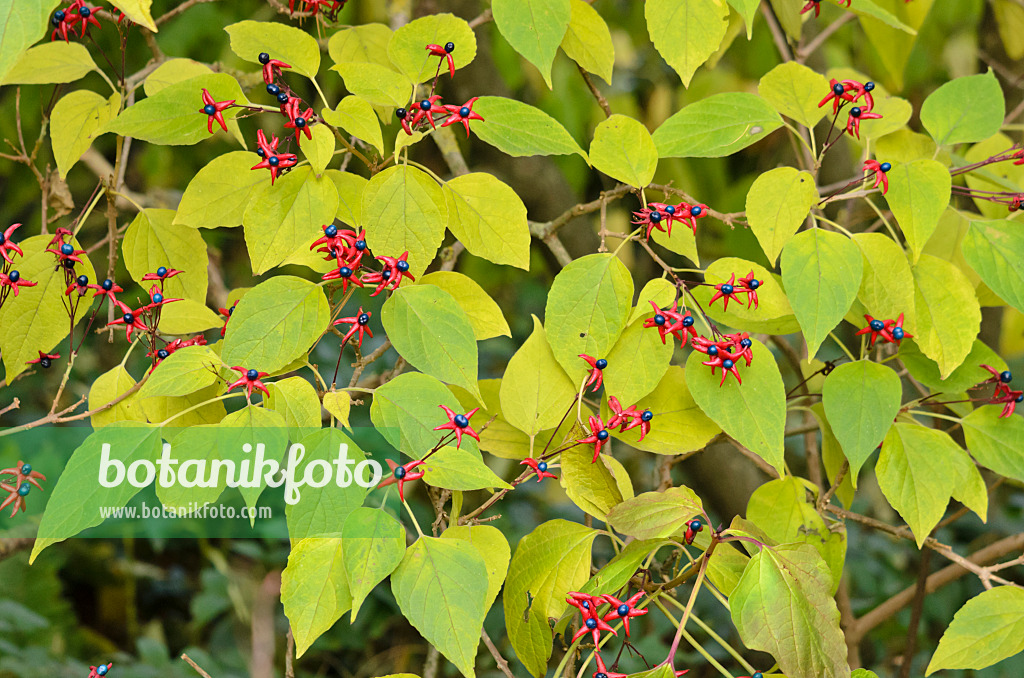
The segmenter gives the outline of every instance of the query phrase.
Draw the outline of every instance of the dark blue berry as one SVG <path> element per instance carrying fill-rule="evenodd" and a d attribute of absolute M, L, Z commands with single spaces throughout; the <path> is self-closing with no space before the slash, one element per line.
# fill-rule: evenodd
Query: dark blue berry
<path fill-rule="evenodd" d="M 659 223 L 662 218 L 661 214 L 657 211 L 652 211 L 649 216 L 649 221 L 652 223 Z"/>
<path fill-rule="evenodd" d="M 70 244 L 63 244 L 60 249 L 60 251 L 63 255 L 68 256 L 72 255 L 74 252 L 74 247 Z"/>
<path fill-rule="evenodd" d="M 1016 397 L 1014 401 L 1015 403 L 1019 403 L 1024 402 L 1024 394 L 1021 394 Z"/>
<path fill-rule="evenodd" d="M 338 272 L 340 277 L 346 278 L 350 277 L 353 272 L 351 268 L 344 266 L 340 267 Z"/>
<path fill-rule="evenodd" d="M 617 608 L 617 612 L 620 617 L 625 617 L 629 613 L 630 607 L 626 604 L 622 604 Z"/>
<path fill-rule="evenodd" d="M 837 96 L 841 96 L 845 91 L 844 86 L 840 83 L 836 83 L 832 89 L 833 93 Z"/>
<path fill-rule="evenodd" d="M 306 120 L 302 117 L 297 117 L 294 122 L 295 127 L 299 129 L 306 127 Z"/>
<path fill-rule="evenodd" d="M 734 290 L 734 286 L 726 283 L 721 285 L 720 289 L 721 293 L 725 295 L 729 295 L 733 294 Z"/>
<path fill-rule="evenodd" d="M 590 610 L 590 605 L 589 601 L 585 600 L 583 600 L 582 602 L 581 600 L 581 605 L 582 609 Z"/>
<path fill-rule="evenodd" d="M 79 15 L 84 18 L 88 18 L 91 14 L 91 10 L 88 6 L 84 6 L 79 9 Z"/>
<path fill-rule="evenodd" d="M 652 420 L 654 415 L 650 410 L 645 410 L 641 415 L 641 421 L 648 422 Z"/>
<path fill-rule="evenodd" d="M 326 237 L 334 238 L 337 234 L 337 227 L 332 224 L 326 227 L 325 232 Z"/>
<path fill-rule="evenodd" d="M 657 326 L 663 326 L 666 322 L 666 318 L 660 314 L 656 314 L 654 317 L 654 321 Z"/>
<path fill-rule="evenodd" d="M 456 427 L 461 428 L 466 428 L 469 424 L 469 420 L 465 415 L 461 414 L 456 414 L 453 420 Z"/>
<path fill-rule="evenodd" d="M 400 108 L 396 109 L 396 117 L 401 120 L 405 118 L 407 114 L 407 112 L 405 108 Z"/>
<path fill-rule="evenodd" d="M 356 250 L 361 251 L 365 250 L 366 246 L 366 244 L 365 240 L 359 240 L 355 241 L 354 246 Z"/>
<path fill-rule="evenodd" d="M 263 158 L 267 157 L 265 151 L 261 148 L 257 148 L 256 154 L 257 153 L 259 157 Z"/>
<path fill-rule="evenodd" d="M 884 323 L 881 321 L 876 319 L 870 321 L 869 325 L 872 331 L 878 332 L 884 329 Z"/>
<path fill-rule="evenodd" d="M 2 233 L 0 233 L 0 245 L 1 245 L 5 242 L 6 238 L 4 234 Z"/>
<path fill-rule="evenodd" d="M 687 315 L 682 319 L 682 323 L 684 327 L 690 327 L 694 325 L 695 320 L 693 316 Z"/>
<path fill-rule="evenodd" d="M 271 95 L 276 97 L 281 91 L 280 87 L 278 85 L 271 83 L 266 86 L 266 91 Z"/>
<path fill-rule="evenodd" d="M 999 380 L 1003 383 L 1010 383 L 1012 380 L 1012 373 L 1009 371 L 1002 371 L 999 376 Z"/>
<path fill-rule="evenodd" d="M 49 368 L 51 365 L 51 359 L 49 358 L 43 357 L 45 358 L 41 358 L 39 363 L 42 368 Z"/>
<path fill-rule="evenodd" d="M 740 343 L 741 347 L 746 348 L 750 348 L 752 345 L 752 341 L 748 338 L 743 338 Z"/>
<path fill-rule="evenodd" d="M 389 280 L 392 274 L 390 269 L 384 269 L 381 274 L 383 280 Z"/>
<path fill-rule="evenodd" d="M 539 472 L 546 472 L 548 468 L 548 466 L 547 462 L 543 461 L 539 462 L 537 467 Z"/>
<path fill-rule="evenodd" d="M 134 324 L 134 318 L 133 314 L 129 313 L 125 313 L 122 318 L 123 322 L 128 325 Z"/>
<path fill-rule="evenodd" d="M 75 262 L 71 259 L 65 259 L 62 263 L 65 269 L 73 271 L 75 266 Z"/>
<path fill-rule="evenodd" d="M 270 59 L 270 55 L 266 52 L 258 54 L 258 62 L 265 65 L 269 63 Z"/>
<path fill-rule="evenodd" d="M 735 362 L 730 359 L 725 359 L 722 364 L 723 368 L 727 370 L 732 368 L 734 367 L 734 363 Z"/>
<path fill-rule="evenodd" d="M 419 106 L 421 110 L 425 111 L 429 111 L 432 107 L 432 103 L 429 99 L 425 99 L 420 102 Z"/>
<path fill-rule="evenodd" d="M 455 47 L 454 43 L 452 42 L 447 42 L 444 46 L 444 48 L 445 52 L 449 53 L 449 54 L 453 52 Z"/>
<path fill-rule="evenodd" d="M 865 92 L 872 92 L 875 87 L 875 83 L 871 81 L 865 83 L 864 88 Z"/>
<path fill-rule="evenodd" d="M 216 107 L 212 104 L 206 104 L 203 109 L 205 114 L 211 116 L 217 112 Z"/>
<path fill-rule="evenodd" d="M 608 431 L 604 429 L 603 429 L 597 433 L 596 436 L 599 441 L 603 441 L 607 439 L 609 435 Z"/>
<path fill-rule="evenodd" d="M 104 291 L 111 291 L 114 284 L 111 279 L 105 279 L 101 284 L 101 286 Z"/>
<path fill-rule="evenodd" d="M 703 212 L 703 209 L 699 206 L 693 206 L 690 211 L 691 215 L 695 217 L 699 217 Z"/>
<path fill-rule="evenodd" d="M 591 630 L 595 629 L 598 625 L 597 619 L 592 618 L 588 618 L 585 623 L 586 627 Z"/>
<path fill-rule="evenodd" d="M 288 103 L 290 98 L 287 93 L 282 91 L 277 95 L 277 99 L 279 103 L 283 104 Z"/>
<path fill-rule="evenodd" d="M 280 164 L 280 159 L 275 155 L 267 159 L 268 164 L 272 167 L 276 167 Z"/>
<path fill-rule="evenodd" d="M 19 487 L 17 491 L 19 496 L 24 497 L 30 493 L 31 489 L 31 485 L 27 482 L 23 482 Z"/>
<path fill-rule="evenodd" d="M 595 361 L 595 367 L 600 370 L 604 369 L 608 366 L 607 360 L 602 358 Z"/>
<path fill-rule="evenodd" d="M 750 677 L 753 678 L 763 678 L 763 675 L 760 673 L 762 672 L 756 672 Z"/>
<path fill-rule="evenodd" d="M 748 284 L 749 289 L 754 290 L 758 289 L 761 283 L 761 282 L 755 279 L 752 279 Z"/>
<path fill-rule="evenodd" d="M 664 210 L 667 214 L 672 215 L 674 215 L 676 210 L 675 206 L 671 205 L 667 205 Z"/>
<path fill-rule="evenodd" d="M 158 358 L 162 360 L 167 358 L 170 354 L 169 353 L 166 349 L 160 349 L 157 353 Z"/>
<path fill-rule="evenodd" d="M 63 22 L 66 17 L 66 13 L 62 10 L 57 10 L 54 14 L 53 18 L 51 19 L 51 23 L 56 26 Z"/>
<path fill-rule="evenodd" d="M 398 271 L 402 272 L 406 272 L 409 270 L 409 266 L 408 262 L 403 260 L 396 261 L 396 267 Z"/>
<path fill-rule="evenodd" d="M 702 530 L 702 523 L 699 519 L 695 519 L 690 522 L 688 526 L 692 530 L 696 532 Z"/>
<path fill-rule="evenodd" d="M 165 267 L 162 266 L 158 268 L 156 272 L 158 276 L 162 278 L 167 275 L 168 271 L 169 270 Z"/>
<path fill-rule="evenodd" d="M 594 678 L 608 678 L 607 674 L 602 672 L 597 672 L 599 673 L 596 673 Z"/>
<path fill-rule="evenodd" d="M 25 464 L 21 467 L 21 471 L 22 475 L 28 476 L 32 471 L 33 469 L 31 465 L 29 464 Z"/>
<path fill-rule="evenodd" d="M 17 270 L 12 270 L 8 275 L 9 280 L 12 282 L 17 282 L 20 278 L 20 272 Z"/>
<path fill-rule="evenodd" d="M 862 114 L 862 109 L 859 107 L 853 107 L 850 111 L 850 115 L 855 118 L 859 118 Z"/>
<path fill-rule="evenodd" d="M 879 169 L 884 173 L 886 173 L 891 170 L 891 163 L 886 162 L 881 164 Z"/>
<path fill-rule="evenodd" d="M 717 346 L 711 345 L 713 346 L 708 347 L 708 353 L 706 353 L 710 356 L 717 356 L 719 352 L 719 350 Z"/>
<path fill-rule="evenodd" d="M 253 381 L 257 379 L 259 375 L 258 371 L 254 369 L 249 369 L 246 374 L 246 376 L 249 381 Z"/>
<path fill-rule="evenodd" d="M 369 323 L 370 318 L 369 314 L 365 313 L 361 313 L 357 318 L 357 322 L 361 325 L 365 325 Z"/>
<path fill-rule="evenodd" d="M 905 331 L 901 328 L 897 327 L 892 330 L 892 335 L 894 339 L 898 341 L 903 339 L 905 335 Z"/>
<path fill-rule="evenodd" d="M 97 674 L 100 676 L 105 676 L 107 673 L 108 669 L 107 665 L 101 665 L 97 667 Z"/>
<path fill-rule="evenodd" d="M 232 316 L 235 309 L 235 306 L 231 306 L 228 310 L 228 315 L 229 317 Z"/>
<path fill-rule="evenodd" d="M 463 118 L 468 118 L 471 112 L 470 108 L 465 106 L 459 109 L 459 116 Z"/>
<path fill-rule="evenodd" d="M 402 466 L 400 466 L 395 469 L 393 474 L 395 478 L 400 480 L 406 476 L 406 469 Z"/>
<path fill-rule="evenodd" d="M 89 282 L 88 277 L 84 275 L 80 275 L 76 280 L 76 284 L 81 287 L 87 286 Z"/>
<path fill-rule="evenodd" d="M 160 293 L 155 293 L 152 298 L 152 302 L 155 304 L 159 304 L 163 302 L 163 295 Z"/>

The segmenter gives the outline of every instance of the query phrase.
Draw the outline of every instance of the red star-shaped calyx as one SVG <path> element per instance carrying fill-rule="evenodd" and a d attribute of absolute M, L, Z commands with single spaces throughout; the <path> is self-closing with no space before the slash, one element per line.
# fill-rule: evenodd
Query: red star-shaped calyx
<path fill-rule="evenodd" d="M 876 160 L 870 159 L 863 163 L 863 171 L 867 174 L 866 179 L 870 179 L 873 172 L 874 178 L 873 188 L 879 188 L 881 185 L 881 191 L 883 195 L 887 193 L 888 187 L 888 178 L 887 173 L 891 167 L 891 163 L 880 163 Z"/>
<path fill-rule="evenodd" d="M 276 136 L 272 136 L 272 140 L 268 143 L 262 130 L 258 130 L 257 135 L 258 154 L 262 160 L 250 169 L 269 169 L 273 184 L 281 170 L 293 167 L 298 161 L 296 154 L 286 153 L 277 153 L 277 148 L 279 144 L 279 140 Z"/>
<path fill-rule="evenodd" d="M 744 292 L 743 288 L 736 285 L 736 276 L 734 272 L 727 283 L 722 283 L 714 285 L 715 293 L 709 302 L 709 306 L 719 299 L 723 299 L 723 310 L 727 310 L 728 304 L 731 299 L 738 303 L 742 303 L 736 294 Z"/>
<path fill-rule="evenodd" d="M 625 674 L 609 671 L 606 666 L 600 654 L 595 652 L 595 660 L 597 667 L 593 674 L 593 678 L 627 678 L 627 674 Z"/>
<path fill-rule="evenodd" d="M 639 591 L 626 600 L 622 601 L 610 595 L 603 595 L 604 600 L 611 605 L 611 611 L 604 616 L 604 621 L 609 621 L 622 618 L 627 638 L 630 634 L 629 629 L 629 619 L 633 617 L 642 616 L 648 613 L 648 609 L 637 609 L 635 606 L 640 599 L 645 595 L 644 591 Z"/>
<path fill-rule="evenodd" d="M 228 386 L 228 392 L 241 385 L 245 390 L 247 399 L 251 396 L 254 390 L 262 391 L 265 395 L 269 395 L 267 388 L 262 382 L 261 379 L 269 374 L 266 372 L 260 372 L 254 369 L 249 369 L 239 366 L 233 366 L 231 369 L 240 373 L 241 377 Z"/>
<path fill-rule="evenodd" d="M 446 127 L 455 123 L 462 123 L 465 129 L 467 137 L 470 133 L 469 120 L 476 120 L 484 121 L 483 117 L 472 110 L 472 107 L 479 97 L 474 97 L 461 106 L 449 105 L 445 105 L 444 108 L 450 116 L 442 123 L 442 127 Z"/>
<path fill-rule="evenodd" d="M 434 428 L 433 431 L 449 430 L 453 431 L 456 437 L 457 444 L 456 445 L 457 449 L 461 444 L 461 439 L 464 433 L 478 441 L 480 440 L 479 434 L 470 426 L 470 418 L 481 408 L 475 408 L 465 414 L 457 414 L 445 405 L 438 406 L 443 409 L 449 420 L 447 423 Z"/>
<path fill-rule="evenodd" d="M 904 315 L 902 312 L 895 320 L 891 319 L 882 320 L 874 318 L 868 314 L 864 314 L 864 318 L 868 321 L 868 326 L 858 331 L 855 336 L 870 334 L 871 339 L 870 344 L 873 347 L 878 337 L 880 337 L 887 343 L 892 343 L 898 346 L 904 338 L 913 338 L 914 335 L 907 333 L 903 330 Z"/>
<path fill-rule="evenodd" d="M 591 435 L 585 438 L 575 441 L 580 444 L 594 444 L 594 455 L 591 463 L 596 463 L 599 456 L 602 445 L 606 444 L 610 436 L 610 434 L 601 418 L 597 416 L 591 415 L 588 420 Z"/>
<path fill-rule="evenodd" d="M 9 227 L 0 234 L 0 254 L 7 263 L 14 263 L 10 253 L 16 253 L 21 256 L 24 256 L 22 249 L 10 239 L 14 231 L 22 225 L 21 223 L 15 223 Z"/>
<path fill-rule="evenodd" d="M 353 335 L 358 334 L 357 346 L 361 348 L 364 333 L 368 334 L 372 339 L 373 335 L 368 325 L 372 313 L 364 312 L 361 306 L 358 313 L 355 316 L 340 318 L 333 323 L 336 326 L 340 324 L 351 324 L 350 328 L 345 334 L 342 339 L 342 347 L 346 344 Z"/>
<path fill-rule="evenodd" d="M 141 308 L 137 311 L 133 311 L 126 305 L 118 300 L 117 304 L 119 308 L 123 313 L 120 317 L 115 320 L 108 323 L 108 327 L 119 325 L 124 325 L 126 328 L 126 339 L 130 342 L 133 331 L 138 330 L 142 332 L 149 332 L 150 328 L 145 325 L 141 320 L 141 314 L 145 312 L 146 308 Z"/>
<path fill-rule="evenodd" d="M 607 360 L 602 358 L 601 359 L 595 358 L 586 354 L 579 354 L 579 357 L 585 360 L 590 367 L 589 378 L 583 388 L 585 389 L 593 384 L 592 393 L 600 389 L 603 383 L 603 371 L 607 366 Z"/>
<path fill-rule="evenodd" d="M 425 471 L 412 472 L 413 469 L 425 463 L 423 460 L 414 460 L 403 465 L 399 465 L 390 459 L 386 459 L 387 462 L 392 471 L 391 475 L 378 484 L 378 488 L 397 483 L 400 498 L 404 503 L 404 484 L 423 477 Z"/>
<path fill-rule="evenodd" d="M 439 57 L 443 60 L 447 60 L 450 77 L 454 78 L 454 74 L 455 68 L 452 53 L 454 49 L 454 44 L 450 42 L 443 46 L 436 44 L 428 44 L 425 48 L 430 55 Z"/>
<path fill-rule="evenodd" d="M 208 116 L 208 129 L 209 133 L 213 133 L 212 125 L 216 121 L 225 133 L 227 130 L 226 124 L 223 116 L 223 111 L 233 106 L 236 100 L 229 100 L 220 102 L 216 102 L 205 87 L 202 91 L 202 98 L 204 106 L 198 111 Z"/>
<path fill-rule="evenodd" d="M 558 478 L 555 474 L 548 472 L 548 466 L 547 462 L 541 459 L 527 458 L 520 462 L 520 465 L 528 465 L 536 474 L 537 478 L 537 482 L 541 482 L 545 478 Z"/>

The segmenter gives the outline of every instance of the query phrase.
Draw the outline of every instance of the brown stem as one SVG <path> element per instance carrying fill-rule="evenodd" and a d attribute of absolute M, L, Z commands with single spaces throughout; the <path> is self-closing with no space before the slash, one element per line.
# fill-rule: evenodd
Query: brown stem
<path fill-rule="evenodd" d="M 611 117 L 612 113 L 610 106 L 607 100 L 596 87 L 587 71 L 581 66 L 577 64 L 578 69 L 585 82 L 599 105 L 608 119 Z"/>
<path fill-rule="evenodd" d="M 212 678 L 208 673 L 199 666 L 186 654 L 182 654 L 180 658 L 187 663 L 198 673 L 204 678 Z"/>
<path fill-rule="evenodd" d="M 510 670 L 508 663 L 500 654 L 498 650 L 484 629 L 481 630 L 481 636 L 485 644 L 492 656 L 495 660 L 498 668 L 507 678 L 514 678 L 514 676 Z"/>
<path fill-rule="evenodd" d="M 922 552 L 909 624 L 908 624 L 906 645 L 902 664 L 899 671 L 899 678 L 910 678 L 911 667 L 917 644 L 917 633 L 925 597 L 925 591 L 929 570 L 929 563 L 932 551 L 927 550 Z"/>

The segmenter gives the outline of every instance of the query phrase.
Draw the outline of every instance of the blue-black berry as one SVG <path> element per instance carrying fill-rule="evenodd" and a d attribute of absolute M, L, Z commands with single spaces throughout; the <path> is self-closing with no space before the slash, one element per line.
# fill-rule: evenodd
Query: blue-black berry
<path fill-rule="evenodd" d="M 586 620 L 585 624 L 588 629 L 592 630 L 596 628 L 598 624 L 596 619 L 591 617 Z"/>
<path fill-rule="evenodd" d="M 1012 380 L 1012 373 L 1009 371 L 1002 371 L 999 376 L 999 380 L 1003 383 L 1010 383 Z"/>
<path fill-rule="evenodd" d="M 253 381 L 257 379 L 259 375 L 258 371 L 255 369 L 249 369 L 246 374 L 246 376 L 249 381 Z"/>
<path fill-rule="evenodd" d="M 734 368 L 734 363 L 735 362 L 730 359 L 725 359 L 722 364 L 722 367 L 727 370 L 730 369 Z"/>
<path fill-rule="evenodd" d="M 365 250 L 366 246 L 366 244 L 365 240 L 356 240 L 353 246 L 357 249 L 355 250 L 361 251 Z"/>
<path fill-rule="evenodd" d="M 213 115 L 217 113 L 216 107 L 212 104 L 205 105 L 203 110 L 206 115 Z"/>
<path fill-rule="evenodd" d="M 129 313 L 125 313 L 122 317 L 123 322 L 128 325 L 134 324 L 134 318 L 133 314 Z"/>
<path fill-rule="evenodd" d="M 158 268 L 156 272 L 158 276 L 162 278 L 163 277 L 167 275 L 168 271 L 167 267 L 162 266 Z"/>
<path fill-rule="evenodd" d="M 891 170 L 891 163 L 886 162 L 881 164 L 879 168 L 883 173 L 886 173 Z"/>
<path fill-rule="evenodd" d="M 865 92 L 872 92 L 875 87 L 875 83 L 871 81 L 865 83 L 864 88 Z"/>
<path fill-rule="evenodd" d="M 876 319 L 870 321 L 869 325 L 872 331 L 878 332 L 884 329 L 884 323 L 881 321 Z"/>
<path fill-rule="evenodd" d="M 396 267 L 398 271 L 402 272 L 406 272 L 409 270 L 409 266 L 408 262 L 403 260 L 396 261 Z"/>
<path fill-rule="evenodd" d="M 693 206 L 690 211 L 691 215 L 695 217 L 699 217 L 703 212 L 702 207 L 698 206 Z"/>
<path fill-rule="evenodd" d="M 279 103 L 283 104 L 288 103 L 290 98 L 287 93 L 282 91 L 277 95 L 277 99 Z"/>
<path fill-rule="evenodd" d="M 395 469 L 393 474 L 395 478 L 400 480 L 405 477 L 406 473 L 406 469 L 402 466 L 400 466 Z"/>
<path fill-rule="evenodd" d="M 701 521 L 697 519 L 690 521 L 689 526 L 690 530 L 696 531 L 700 531 L 703 526 Z"/>
<path fill-rule="evenodd" d="M 400 108 L 396 109 L 396 117 L 400 120 L 405 118 L 407 114 L 407 112 L 405 108 Z"/>
<path fill-rule="evenodd" d="M 30 493 L 31 489 L 31 485 L 27 482 L 23 482 L 19 487 L 17 492 L 19 496 L 24 497 Z"/>
<path fill-rule="evenodd" d="M 339 268 L 338 274 L 343 278 L 349 278 L 353 273 L 352 269 L 346 266 L 343 266 Z"/>
<path fill-rule="evenodd" d="M 717 356 L 719 352 L 719 350 L 717 346 L 712 345 L 708 347 L 708 355 L 711 356 Z"/>
<path fill-rule="evenodd" d="M 862 109 L 859 107 L 853 107 L 850 111 L 850 115 L 855 118 L 859 118 L 862 114 Z"/>
<path fill-rule="evenodd" d="M 17 282 L 20 278 L 20 272 L 17 270 L 12 270 L 8 275 L 9 280 L 13 283 L 13 282 Z"/>
<path fill-rule="evenodd" d="M 734 286 L 730 284 L 726 283 L 721 285 L 720 289 L 721 293 L 725 295 L 729 295 L 733 294 L 734 290 Z"/>
<path fill-rule="evenodd" d="M 463 118 L 467 118 L 470 115 L 471 111 L 469 107 L 464 107 L 459 108 L 459 116 Z"/>
<path fill-rule="evenodd" d="M 60 251 L 63 255 L 68 256 L 72 255 L 74 252 L 74 247 L 70 244 L 65 243 L 61 245 Z"/>
<path fill-rule="evenodd" d="M 325 236 L 332 238 L 337 235 L 337 227 L 331 223 L 325 230 Z"/>
<path fill-rule="evenodd" d="M 306 122 L 305 118 L 301 117 L 296 117 L 294 123 L 296 128 L 300 129 L 306 127 Z"/>
<path fill-rule="evenodd" d="M 645 410 L 641 415 L 641 421 L 648 422 L 652 420 L 654 415 L 650 410 Z"/>
<path fill-rule="evenodd" d="M 455 47 L 454 43 L 449 41 L 444 46 L 444 48 L 445 52 L 450 54 L 454 51 Z"/>
<path fill-rule="evenodd" d="M 91 14 L 91 10 L 88 6 L 84 6 L 79 9 L 79 15 L 84 18 L 88 18 Z"/>
<path fill-rule="evenodd" d="M 108 291 L 112 290 L 113 284 L 114 284 L 112 280 L 108 278 L 101 283 L 101 287 L 104 291 Z"/>
<path fill-rule="evenodd" d="M 271 83 L 266 86 L 267 93 L 271 95 L 276 97 L 281 91 L 280 87 L 278 85 Z"/>
<path fill-rule="evenodd" d="M 690 327 L 694 325 L 695 320 L 693 316 L 687 315 L 682 319 L 682 323 L 684 327 Z"/>
<path fill-rule="evenodd" d="M 44 357 L 40 359 L 39 363 L 42 368 L 49 368 L 51 365 L 51 359 L 47 357 Z"/>
<path fill-rule="evenodd" d="M 665 208 L 665 212 L 670 215 L 674 215 L 676 210 L 675 206 L 671 205 L 667 205 Z"/>
<path fill-rule="evenodd" d="M 57 10 L 51 19 L 51 24 L 54 26 L 58 26 L 65 19 L 66 15 L 63 10 Z"/>
<path fill-rule="evenodd" d="M 609 435 L 608 431 L 605 429 L 603 429 L 597 433 L 596 436 L 599 441 L 603 441 L 607 439 Z"/>
<path fill-rule="evenodd" d="M 836 83 L 832 89 L 833 93 L 837 96 L 841 96 L 845 91 L 844 86 L 840 83 Z"/>
<path fill-rule="evenodd" d="M 461 414 L 456 414 L 453 420 L 455 424 L 458 428 L 464 428 L 469 426 L 469 420 L 465 415 Z"/>
<path fill-rule="evenodd" d="M 160 349 L 157 353 L 158 358 L 162 360 L 166 359 L 170 355 L 168 351 L 165 349 Z"/>
<path fill-rule="evenodd" d="M 357 318 L 358 324 L 363 325 L 367 325 L 370 319 L 369 314 L 365 313 L 361 313 Z"/>
<path fill-rule="evenodd" d="M 652 211 L 649 216 L 649 221 L 652 223 L 659 223 L 662 218 L 661 214 L 657 211 Z"/>
<path fill-rule="evenodd" d="M 897 327 L 892 330 L 892 335 L 894 339 L 898 341 L 903 339 L 905 335 L 905 331 L 899 327 Z"/>
<path fill-rule="evenodd" d="M 419 106 L 421 110 L 425 111 L 429 111 L 432 107 L 432 103 L 429 99 L 425 99 L 420 102 Z"/>
<path fill-rule="evenodd" d="M 602 358 L 595 361 L 595 367 L 600 370 L 604 369 L 608 366 L 607 360 Z"/>
<path fill-rule="evenodd" d="M 539 462 L 537 467 L 539 472 L 546 472 L 548 468 L 548 466 L 547 462 L 543 461 Z"/>
<path fill-rule="evenodd" d="M 270 59 L 270 55 L 266 52 L 258 54 L 258 62 L 265 65 L 269 63 Z"/>
<path fill-rule="evenodd" d="M 654 317 L 654 321 L 656 325 L 661 326 L 665 325 L 666 321 L 666 317 L 660 314 L 656 314 Z"/>
<path fill-rule="evenodd" d="M 625 617 L 629 613 L 630 607 L 626 604 L 622 604 L 617 608 L 617 612 L 620 617 Z"/>
<path fill-rule="evenodd" d="M 748 338 L 743 338 L 740 343 L 741 347 L 746 348 L 750 348 L 752 345 L 752 341 Z"/>
<path fill-rule="evenodd" d="M 32 472 L 33 468 L 30 464 L 24 464 L 21 468 L 21 472 L 22 474 L 27 476 L 28 475 Z"/>
<path fill-rule="evenodd" d="M 754 290 L 758 289 L 761 283 L 761 282 L 755 279 L 752 279 L 748 284 L 749 289 Z"/>
<path fill-rule="evenodd" d="M 164 299 L 162 294 L 160 293 L 155 293 L 152 298 L 152 302 L 155 304 L 160 304 L 162 303 Z"/>
<path fill-rule="evenodd" d="M 272 167 L 276 167 L 280 164 L 280 159 L 275 155 L 267 159 L 268 164 Z"/>

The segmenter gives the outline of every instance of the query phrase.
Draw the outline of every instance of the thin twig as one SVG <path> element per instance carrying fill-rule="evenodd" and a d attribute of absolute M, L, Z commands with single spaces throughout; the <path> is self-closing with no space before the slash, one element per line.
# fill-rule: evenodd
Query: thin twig
<path fill-rule="evenodd" d="M 507 678 L 515 678 L 509 668 L 508 662 L 501 656 L 498 650 L 484 629 L 481 630 L 481 636 L 485 644 L 492 656 L 495 660 L 498 668 Z"/>
<path fill-rule="evenodd" d="M 182 654 L 181 658 L 187 663 L 198 673 L 204 678 L 212 678 L 208 673 L 199 666 L 186 654 Z"/>

